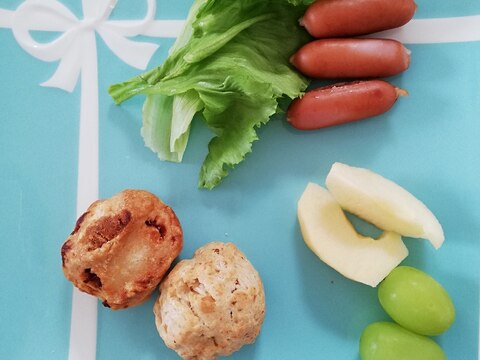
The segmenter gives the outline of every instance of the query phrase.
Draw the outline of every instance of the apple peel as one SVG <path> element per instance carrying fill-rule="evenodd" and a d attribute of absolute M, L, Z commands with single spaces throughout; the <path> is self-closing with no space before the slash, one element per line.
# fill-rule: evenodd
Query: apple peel
<path fill-rule="evenodd" d="M 433 213 L 428 209 L 426 205 L 415 197 L 409 192 L 394 182 L 385 178 L 378 174 L 364 168 L 354 167 L 337 162 L 333 164 L 331 169 L 326 179 L 326 186 L 336 200 L 343 209 L 373 224 L 382 230 L 395 232 L 403 236 L 417 238 L 422 238 L 431 242 L 435 249 L 440 248 L 444 241 L 444 233 L 441 225 Z"/>
<path fill-rule="evenodd" d="M 309 183 L 298 202 L 298 217 L 303 238 L 306 244 L 320 259 L 346 277 L 359 282 L 375 287 L 397 266 L 408 256 L 408 251 L 399 234 L 385 230 L 379 238 L 375 239 L 358 234 L 335 199 L 328 190 L 314 183 Z"/>

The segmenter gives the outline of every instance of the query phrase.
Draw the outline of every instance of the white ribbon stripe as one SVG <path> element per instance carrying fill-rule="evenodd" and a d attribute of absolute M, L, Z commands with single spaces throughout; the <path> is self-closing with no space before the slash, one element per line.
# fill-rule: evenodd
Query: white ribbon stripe
<path fill-rule="evenodd" d="M 423 44 L 444 43 L 469 42 L 480 41 L 480 15 L 445 18 L 421 19 L 415 19 L 400 28 L 389 30 L 371 35 L 372 36 L 395 39 L 406 44 Z"/>
<path fill-rule="evenodd" d="M 0 27 L 11 28 L 16 41 L 29 54 L 43 61 L 59 61 L 59 65 L 52 77 L 41 85 L 59 88 L 71 92 L 75 87 L 80 76 L 81 82 L 77 190 L 77 216 L 81 215 L 89 205 L 98 199 L 99 195 L 98 175 L 99 171 L 98 128 L 98 63 L 95 33 L 98 33 L 100 37 L 115 55 L 129 65 L 141 69 L 145 69 L 154 53 L 159 48 L 157 44 L 133 41 L 127 38 L 142 34 L 148 30 L 154 18 L 156 9 L 155 0 L 147 0 L 147 14 L 142 20 L 113 21 L 107 20 L 116 4 L 115 0 L 82 0 L 83 19 L 79 19 L 64 5 L 56 0 L 26 0 L 14 11 L 0 9 Z M 70 327 L 69 360 L 94 360 L 96 356 L 97 326 L 97 299 L 81 292 L 74 288 L 72 298 L 72 307 Z M 51 42 L 41 43 L 34 40 L 30 31 L 59 31 L 61 35 Z"/>

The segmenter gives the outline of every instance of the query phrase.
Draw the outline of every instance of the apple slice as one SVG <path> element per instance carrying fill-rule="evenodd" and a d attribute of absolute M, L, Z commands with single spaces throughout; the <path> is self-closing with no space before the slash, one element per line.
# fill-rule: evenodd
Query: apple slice
<path fill-rule="evenodd" d="M 377 239 L 363 236 L 357 233 L 332 195 L 325 189 L 317 184 L 309 183 L 298 202 L 298 217 L 303 238 L 308 247 L 323 261 L 346 277 L 359 282 L 375 287 L 408 255 L 408 250 L 401 239 L 401 236 L 393 232 L 385 232 Z"/>
<path fill-rule="evenodd" d="M 429 240 L 437 250 L 444 241 L 443 229 L 435 216 L 423 203 L 406 190 L 395 183 L 367 169 L 352 167 L 338 162 L 333 164 L 326 180 L 326 185 L 328 189 L 343 209 L 356 215 L 383 230 L 392 231 L 408 237 L 423 238 Z"/>

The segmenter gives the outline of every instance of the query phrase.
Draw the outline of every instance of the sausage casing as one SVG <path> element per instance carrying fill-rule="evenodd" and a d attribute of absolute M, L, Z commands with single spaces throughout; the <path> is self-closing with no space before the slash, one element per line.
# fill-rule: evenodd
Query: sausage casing
<path fill-rule="evenodd" d="M 393 76 L 406 70 L 410 64 L 410 53 L 399 41 L 388 39 L 350 39 L 337 38 L 333 39 L 328 39 L 316 40 L 306 44 L 302 47 L 291 57 L 290 61 L 299 71 L 307 76 L 314 78 L 364 78 Z"/>
<path fill-rule="evenodd" d="M 398 27 L 407 23 L 413 16 L 416 10 L 416 5 L 413 0 L 318 0 L 309 6 L 300 22 L 313 37 L 320 38 L 351 36 L 362 35 Z"/>
<path fill-rule="evenodd" d="M 395 87 L 383 80 L 368 80 L 345 83 L 340 83 L 315 89 L 306 93 L 303 97 L 295 99 L 291 104 L 287 112 L 287 119 L 293 127 L 302 130 L 309 130 L 327 127 L 359 120 L 379 115 L 387 111 L 393 106 L 399 95 L 405 95 L 406 91 Z"/>

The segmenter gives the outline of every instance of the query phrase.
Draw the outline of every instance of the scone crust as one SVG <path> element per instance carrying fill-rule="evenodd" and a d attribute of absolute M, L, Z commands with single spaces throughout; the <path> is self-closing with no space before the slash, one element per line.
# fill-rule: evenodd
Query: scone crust
<path fill-rule="evenodd" d="M 258 273 L 240 250 L 233 243 L 212 242 L 197 250 L 193 258 L 178 263 L 160 286 L 160 295 L 154 306 L 156 325 L 160 335 L 167 346 L 174 350 L 184 359 L 206 360 L 228 355 L 240 349 L 243 345 L 253 343 L 258 335 L 265 316 L 265 298 L 263 284 Z"/>
<path fill-rule="evenodd" d="M 137 305 L 147 300 L 158 285 L 173 261 L 181 251 L 183 244 L 183 235 L 181 226 L 173 210 L 154 195 L 144 190 L 125 190 L 108 199 L 94 202 L 77 221 L 74 229 L 61 248 L 62 265 L 65 276 L 79 289 L 101 299 L 104 305 L 113 309 L 121 309 Z"/>

